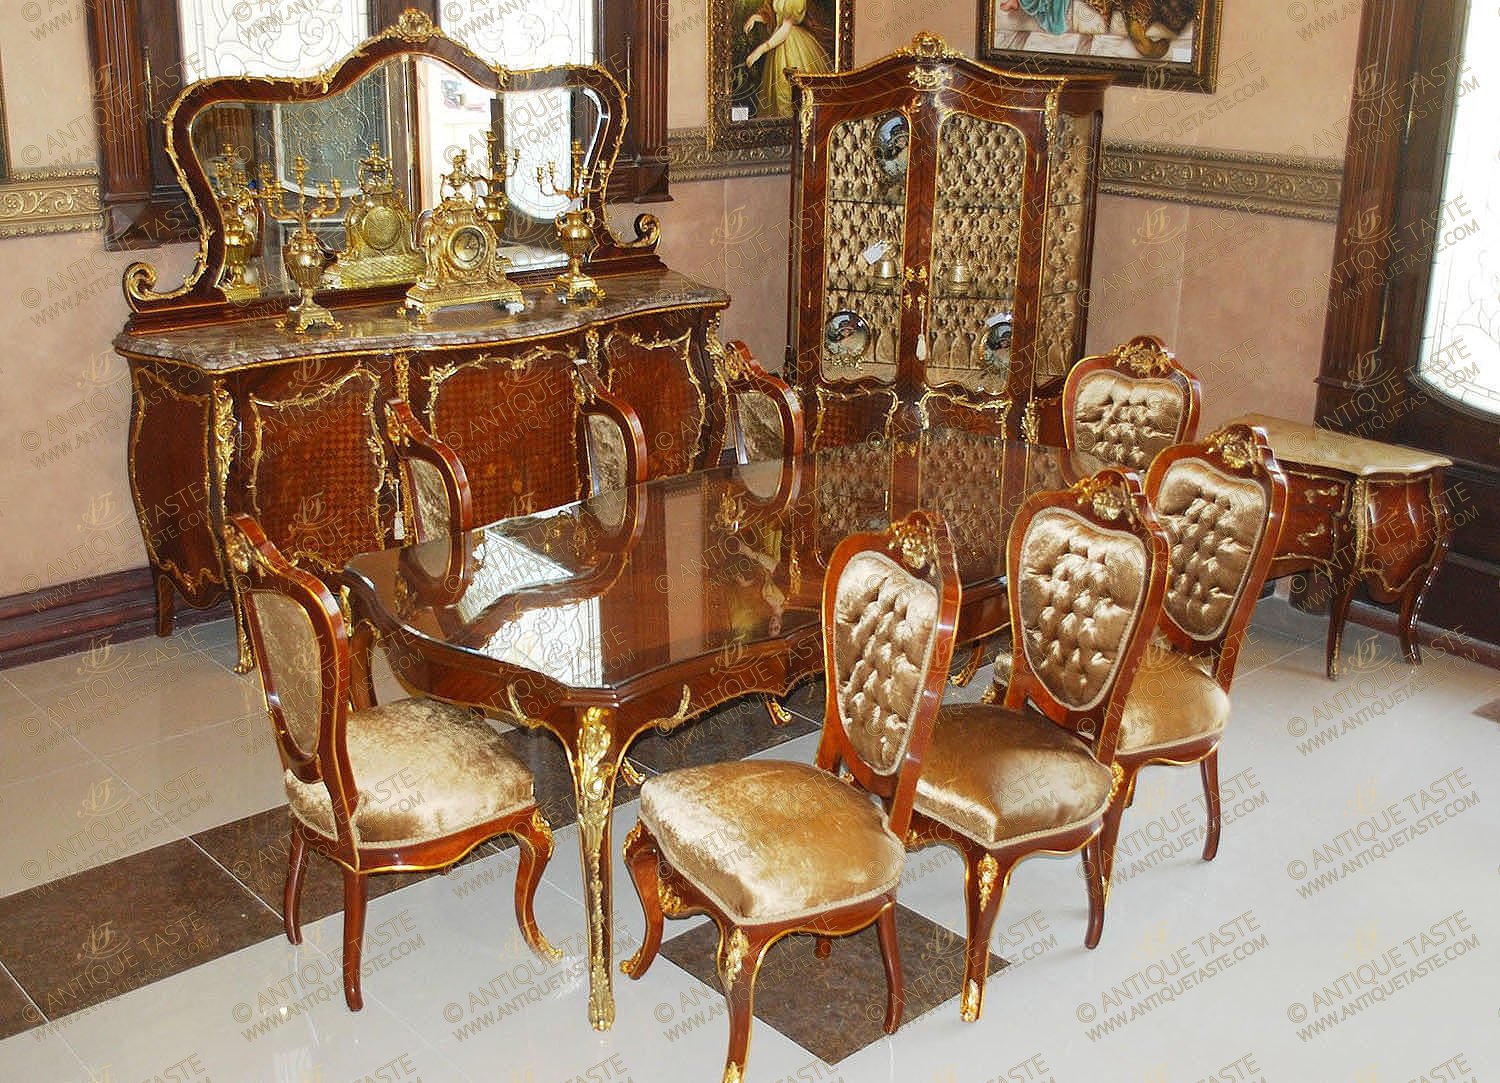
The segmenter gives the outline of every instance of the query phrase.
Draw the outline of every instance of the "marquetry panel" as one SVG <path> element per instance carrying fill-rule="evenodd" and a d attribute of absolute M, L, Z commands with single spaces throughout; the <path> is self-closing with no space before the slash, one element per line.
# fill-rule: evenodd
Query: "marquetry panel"
<path fill-rule="evenodd" d="M 246 409 L 247 450 L 242 468 L 251 512 L 259 519 L 268 537 L 293 561 L 336 576 L 350 556 L 387 545 L 389 534 L 382 508 L 382 492 L 386 485 L 388 464 L 379 428 L 380 380 L 370 372 L 357 368 L 324 385 L 263 399 L 264 392 L 251 392 Z"/>

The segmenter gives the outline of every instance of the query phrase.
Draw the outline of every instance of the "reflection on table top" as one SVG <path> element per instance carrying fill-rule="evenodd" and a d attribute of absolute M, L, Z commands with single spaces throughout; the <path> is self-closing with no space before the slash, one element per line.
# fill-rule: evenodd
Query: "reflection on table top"
<path fill-rule="evenodd" d="M 1082 453 L 941 430 L 901 439 L 822 449 L 796 459 L 726 467 L 658 480 L 531 516 L 506 520 L 468 532 L 455 545 L 446 540 L 358 556 L 347 565 L 350 583 L 375 622 L 469 657 L 471 662 L 529 671 L 576 689 L 616 689 L 658 668 L 719 653 L 727 665 L 758 645 L 817 636 L 822 570 L 835 544 L 851 532 L 880 529 L 918 506 L 936 510 L 947 520 L 959 559 L 966 605 L 1003 596 L 1005 546 L 1011 516 L 1029 493 L 1066 486 L 1103 466 Z"/>

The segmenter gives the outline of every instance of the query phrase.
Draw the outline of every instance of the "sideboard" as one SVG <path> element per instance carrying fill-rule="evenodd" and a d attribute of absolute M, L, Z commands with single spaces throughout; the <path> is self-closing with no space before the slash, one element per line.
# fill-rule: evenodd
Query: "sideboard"
<path fill-rule="evenodd" d="M 716 462 L 722 449 L 727 396 L 715 330 L 728 294 L 665 269 L 610 277 L 605 299 L 587 307 L 563 304 L 543 288 L 526 290 L 526 311 L 506 318 L 489 305 L 441 311 L 424 324 L 413 324 L 387 303 L 338 310 L 344 329 L 319 335 L 288 336 L 272 318 L 162 330 L 126 330 L 114 342 L 130 366 L 134 402 L 127 448 L 129 479 L 155 585 L 158 634 L 169 634 L 177 594 L 191 606 L 207 607 L 229 595 L 240 629 L 240 664 L 249 666 L 249 651 L 220 538 L 225 515 L 239 510 L 255 514 L 276 543 L 313 570 L 334 574 L 356 553 L 388 546 L 399 536 L 397 472 L 377 453 L 382 400 L 403 397 L 426 427 L 461 456 L 474 490 L 476 521 L 488 521 L 569 502 L 581 496 L 571 448 L 579 397 L 573 375 L 577 359 L 590 360 L 607 378 L 612 392 L 638 409 L 652 454 L 682 470 Z M 678 410 L 658 410 L 662 387 L 689 388 L 705 424 L 684 431 Z"/>

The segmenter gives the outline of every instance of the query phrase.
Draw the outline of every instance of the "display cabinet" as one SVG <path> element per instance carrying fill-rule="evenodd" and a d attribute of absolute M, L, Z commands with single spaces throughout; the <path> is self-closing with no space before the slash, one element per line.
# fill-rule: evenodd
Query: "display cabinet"
<path fill-rule="evenodd" d="M 814 444 L 836 444 L 883 431 L 943 426 L 1036 438 L 1056 415 L 1064 376 L 1083 350 L 1105 76 L 1041 76 L 999 71 L 971 61 L 924 32 L 907 49 L 845 74 L 793 74 L 799 147 L 794 157 L 788 372 L 801 393 Z"/>

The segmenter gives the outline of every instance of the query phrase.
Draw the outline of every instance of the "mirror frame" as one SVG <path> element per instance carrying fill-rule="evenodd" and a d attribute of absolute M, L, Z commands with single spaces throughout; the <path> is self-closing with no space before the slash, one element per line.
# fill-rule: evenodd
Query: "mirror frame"
<path fill-rule="evenodd" d="M 186 196 L 176 182 L 166 154 L 165 106 L 184 87 L 178 4 L 167 0 L 91 0 L 83 5 L 94 77 L 94 106 L 100 129 L 100 179 L 96 201 L 102 203 L 106 250 L 134 250 L 195 241 Z M 626 86 L 631 115 L 622 156 L 611 177 L 609 202 L 646 203 L 670 200 L 666 88 L 669 29 L 666 4 L 624 4 L 614 0 L 592 0 L 596 23 L 596 60 Z M 404 9 L 417 9 L 441 25 L 440 0 L 368 0 L 371 35 L 395 22 Z"/>
<path fill-rule="evenodd" d="M 634 219 L 634 239 L 622 241 L 609 227 L 604 205 L 609 179 L 623 142 L 628 108 L 625 93 L 611 73 L 600 65 L 563 65 L 533 69 L 516 69 L 490 64 L 435 26 L 424 12 L 408 8 L 392 26 L 365 41 L 325 72 L 309 77 L 220 77 L 195 82 L 182 91 L 166 113 L 167 153 L 186 196 L 189 213 L 196 217 L 198 253 L 181 286 L 158 293 L 156 268 L 145 262 L 134 262 L 126 269 L 122 284 L 132 312 L 130 330 L 170 323 L 175 326 L 264 317 L 281 313 L 297 300 L 295 293 L 267 295 L 250 302 L 231 302 L 217 283 L 224 269 L 225 251 L 221 213 L 204 166 L 193 149 L 191 130 L 195 118 L 216 104 L 232 101 L 272 104 L 317 102 L 344 92 L 387 60 L 406 57 L 428 57 L 446 64 L 484 90 L 496 92 L 581 86 L 597 93 L 605 115 L 593 156 L 599 174 L 585 202 L 594 215 L 595 247 L 585 264 L 591 274 L 616 274 L 664 267 L 655 252 L 660 224 L 654 215 L 640 214 Z M 320 292 L 342 307 L 404 297 L 406 283 Z M 557 267 L 514 272 L 510 277 L 523 287 L 552 280 Z"/>

